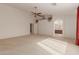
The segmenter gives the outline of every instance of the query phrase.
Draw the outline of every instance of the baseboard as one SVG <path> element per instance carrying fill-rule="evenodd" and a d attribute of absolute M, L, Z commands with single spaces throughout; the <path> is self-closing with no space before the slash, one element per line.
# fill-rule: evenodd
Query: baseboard
<path fill-rule="evenodd" d="M 23 36 L 27 36 L 31 34 L 23 34 L 21 35 L 16 35 L 10 36 L 0 37 L 0 41 L 2 39 L 7 39 L 19 37 Z"/>

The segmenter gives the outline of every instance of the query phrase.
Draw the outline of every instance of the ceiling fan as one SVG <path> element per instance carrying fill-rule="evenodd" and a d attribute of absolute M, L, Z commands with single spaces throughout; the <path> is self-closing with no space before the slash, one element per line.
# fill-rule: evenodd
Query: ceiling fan
<path fill-rule="evenodd" d="M 39 20 L 43 20 L 48 19 L 48 21 L 52 20 L 52 15 L 47 15 L 40 13 L 42 12 L 37 12 L 37 9 L 39 8 L 35 7 L 34 6 L 35 12 L 32 12 L 32 14 L 35 18 L 36 23 L 38 23 Z"/>
<path fill-rule="evenodd" d="M 35 16 L 33 17 L 41 16 L 42 13 L 41 12 L 37 12 L 37 7 L 34 7 L 35 10 L 36 11 L 31 13 Z"/>
<path fill-rule="evenodd" d="M 36 12 L 32 12 L 33 15 L 36 19 L 36 23 L 38 23 L 38 19 L 36 18 L 40 17 L 39 18 L 41 17 L 41 19 L 39 19 L 40 20 L 45 18 L 44 15 L 43 16 L 41 12 L 37 12 L 38 8 L 36 7 L 34 7 L 35 11 Z"/>

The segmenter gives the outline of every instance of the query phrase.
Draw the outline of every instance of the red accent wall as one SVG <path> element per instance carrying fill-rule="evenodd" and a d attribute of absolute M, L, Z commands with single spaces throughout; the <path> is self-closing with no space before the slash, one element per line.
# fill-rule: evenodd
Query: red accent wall
<path fill-rule="evenodd" d="M 77 9 L 77 26 L 76 37 L 76 44 L 79 45 L 79 6 Z"/>

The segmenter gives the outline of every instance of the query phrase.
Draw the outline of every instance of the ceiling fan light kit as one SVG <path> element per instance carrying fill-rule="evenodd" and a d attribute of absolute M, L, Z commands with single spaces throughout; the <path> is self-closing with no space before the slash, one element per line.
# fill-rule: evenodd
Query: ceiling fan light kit
<path fill-rule="evenodd" d="M 38 23 L 40 21 L 36 20 L 35 22 Z"/>
<path fill-rule="evenodd" d="M 48 21 L 51 21 L 52 20 L 52 16 L 51 14 L 48 18 Z"/>

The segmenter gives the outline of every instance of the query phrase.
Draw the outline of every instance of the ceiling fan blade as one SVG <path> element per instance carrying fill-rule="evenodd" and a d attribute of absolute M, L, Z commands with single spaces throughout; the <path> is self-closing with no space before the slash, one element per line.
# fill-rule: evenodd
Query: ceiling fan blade
<path fill-rule="evenodd" d="M 43 17 L 44 17 L 44 15 L 38 14 L 38 16 Z"/>
<path fill-rule="evenodd" d="M 37 13 L 38 16 L 42 14 L 43 13 Z"/>
<path fill-rule="evenodd" d="M 41 13 L 36 13 L 39 14 L 43 14 Z"/>

